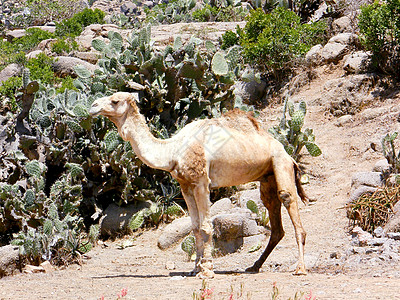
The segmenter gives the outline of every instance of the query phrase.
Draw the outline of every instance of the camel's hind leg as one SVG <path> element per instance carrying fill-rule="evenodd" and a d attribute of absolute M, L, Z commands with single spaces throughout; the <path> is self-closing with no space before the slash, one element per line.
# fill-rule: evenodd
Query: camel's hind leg
<path fill-rule="evenodd" d="M 269 255 L 275 247 L 284 236 L 284 231 L 282 226 L 281 213 L 281 203 L 277 195 L 277 189 L 275 179 L 273 175 L 267 177 L 265 182 L 261 182 L 260 191 L 261 199 L 268 210 L 271 227 L 271 234 L 268 245 L 265 250 L 260 257 L 254 264 L 255 265 L 245 270 L 248 272 L 258 272 L 261 267 Z"/>
<path fill-rule="evenodd" d="M 273 165 L 274 173 L 276 181 L 278 197 L 287 210 L 294 227 L 296 239 L 298 246 L 298 265 L 293 275 L 306 275 L 306 270 L 304 260 L 304 250 L 306 235 L 306 233 L 302 225 L 298 208 L 298 195 L 295 180 L 294 161 L 288 156 L 284 156 L 274 160 Z"/>

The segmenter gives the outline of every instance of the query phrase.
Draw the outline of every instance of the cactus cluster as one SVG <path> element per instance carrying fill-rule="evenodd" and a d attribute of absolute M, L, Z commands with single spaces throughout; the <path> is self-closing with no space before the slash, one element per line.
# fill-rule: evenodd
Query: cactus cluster
<path fill-rule="evenodd" d="M 315 157 L 321 155 L 322 152 L 315 142 L 315 137 L 312 129 L 308 128 L 302 130 L 306 113 L 306 104 L 303 100 L 299 103 L 299 107 L 296 111 L 294 104 L 288 100 L 287 96 L 284 103 L 283 115 L 278 126 L 269 129 L 269 132 L 284 145 L 285 150 L 297 161 L 300 159 L 300 152 L 303 148 L 305 146 L 311 156 Z M 290 117 L 288 119 L 287 113 Z"/>

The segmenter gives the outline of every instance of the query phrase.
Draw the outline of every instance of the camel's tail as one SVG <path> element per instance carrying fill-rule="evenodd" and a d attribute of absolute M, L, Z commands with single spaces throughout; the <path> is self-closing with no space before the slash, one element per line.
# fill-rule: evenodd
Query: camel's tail
<path fill-rule="evenodd" d="M 306 194 L 302 186 L 301 181 L 301 172 L 299 167 L 297 163 L 294 161 L 295 180 L 296 185 L 298 194 L 300 197 L 303 203 L 307 205 L 309 203 L 309 199 Z"/>

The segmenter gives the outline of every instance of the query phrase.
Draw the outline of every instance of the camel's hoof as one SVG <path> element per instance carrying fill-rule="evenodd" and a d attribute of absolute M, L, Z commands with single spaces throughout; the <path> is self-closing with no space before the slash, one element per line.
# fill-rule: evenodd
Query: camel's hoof
<path fill-rule="evenodd" d="M 297 267 L 294 273 L 292 274 L 298 276 L 303 275 L 307 275 L 307 270 L 306 272 L 305 267 Z"/>
<path fill-rule="evenodd" d="M 204 270 L 200 272 L 196 275 L 196 278 L 203 279 L 211 279 L 215 277 L 215 273 L 211 270 Z"/>
<path fill-rule="evenodd" d="M 259 268 L 258 268 L 254 266 L 248 268 L 244 271 L 247 273 L 259 273 Z"/>

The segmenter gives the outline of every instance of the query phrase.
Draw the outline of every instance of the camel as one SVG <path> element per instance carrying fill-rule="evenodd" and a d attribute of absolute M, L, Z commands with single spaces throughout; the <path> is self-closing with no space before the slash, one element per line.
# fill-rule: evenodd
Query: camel
<path fill-rule="evenodd" d="M 194 272 L 199 278 L 212 278 L 214 274 L 212 260 L 212 226 L 209 216 L 210 198 L 210 189 L 238 185 L 259 180 L 261 198 L 269 213 L 271 233 L 267 247 L 255 264 L 245 270 L 249 272 L 257 272 L 275 247 L 284 236 L 281 217 L 281 204 L 286 208 L 294 227 L 296 240 L 298 247 L 298 263 L 294 275 L 305 275 L 304 250 L 306 234 L 301 223 L 298 207 L 298 196 L 305 204 L 308 200 L 301 185 L 298 165 L 286 152 L 282 144 L 260 128 L 259 122 L 251 116 L 239 110 L 233 110 L 218 118 L 198 120 L 188 124 L 172 137 L 167 139 L 157 139 L 151 133 L 136 103 L 139 99 L 136 93 L 118 92 L 113 95 L 97 99 L 92 105 L 89 112 L 93 116 L 102 115 L 110 119 L 116 126 L 121 137 L 130 142 L 137 156 L 150 167 L 167 171 L 179 182 L 183 196 L 187 205 L 196 242 L 196 258 Z"/>

